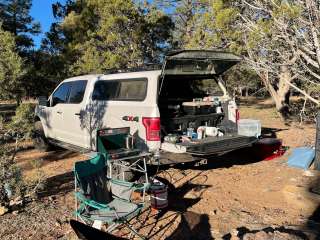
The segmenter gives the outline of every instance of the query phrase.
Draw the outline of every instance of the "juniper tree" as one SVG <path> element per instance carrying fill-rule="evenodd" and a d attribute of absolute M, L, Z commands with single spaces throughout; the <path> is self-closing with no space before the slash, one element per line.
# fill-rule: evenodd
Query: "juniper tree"
<path fill-rule="evenodd" d="M 16 43 L 20 51 L 25 51 L 30 49 L 33 45 L 33 41 L 31 35 L 40 33 L 40 24 L 33 19 L 30 14 L 30 10 L 32 5 L 32 0 L 2 0 L 0 3 L 0 18 L 3 23 L 3 29 L 10 32 L 14 35 Z"/>
<path fill-rule="evenodd" d="M 54 23 L 50 32 L 44 42 L 44 47 L 52 52 L 58 50 L 54 53 L 61 57 L 65 62 L 65 66 L 71 67 L 68 69 L 70 75 L 95 72 L 103 72 L 108 68 L 135 67 L 147 62 L 160 62 L 163 51 L 167 48 L 173 25 L 171 20 L 167 15 L 150 4 L 138 4 L 134 1 L 116 0 L 113 1 L 109 0 L 90 0 L 86 1 L 68 1 L 66 5 L 57 4 L 54 8 L 58 22 Z"/>
<path fill-rule="evenodd" d="M 4 31 L 0 24 L 0 99 L 4 99 L 13 98 L 18 102 L 20 102 L 23 92 L 22 84 L 21 79 L 24 73 L 23 68 L 23 63 L 21 58 L 16 51 L 16 47 L 14 37 L 10 32 Z"/>

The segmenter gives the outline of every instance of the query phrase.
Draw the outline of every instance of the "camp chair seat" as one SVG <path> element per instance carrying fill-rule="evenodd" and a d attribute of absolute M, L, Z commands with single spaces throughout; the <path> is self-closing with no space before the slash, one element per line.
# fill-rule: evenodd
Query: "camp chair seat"
<path fill-rule="evenodd" d="M 105 222 L 112 222 L 116 220 L 118 218 L 126 218 L 131 214 L 137 211 L 139 207 L 138 205 L 130 202 L 124 201 L 120 199 L 115 199 L 108 203 L 108 206 L 111 209 L 102 208 L 104 209 L 93 210 L 89 212 L 91 219 L 104 221 Z"/>

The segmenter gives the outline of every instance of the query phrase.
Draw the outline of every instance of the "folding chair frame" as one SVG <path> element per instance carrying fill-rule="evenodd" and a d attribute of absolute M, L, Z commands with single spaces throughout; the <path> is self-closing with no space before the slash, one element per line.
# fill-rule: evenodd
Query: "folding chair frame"
<path fill-rule="evenodd" d="M 108 176 L 110 179 L 120 177 L 121 177 L 122 174 L 122 180 L 125 180 L 124 172 L 127 170 L 131 170 L 137 172 L 143 173 L 145 177 L 145 185 L 149 185 L 148 175 L 147 170 L 147 166 L 146 162 L 148 157 L 150 157 L 150 153 L 142 153 L 137 156 L 127 157 L 116 159 L 109 159 L 107 160 L 108 172 Z M 113 166 L 117 166 L 121 168 L 122 171 L 118 174 L 114 175 L 112 171 L 113 170 Z M 145 197 L 146 191 L 145 193 L 146 188 L 144 188 L 143 191 L 143 197 L 142 201 L 144 202 L 145 201 Z M 128 160 L 133 160 L 133 163 L 129 164 Z"/>
<path fill-rule="evenodd" d="M 142 236 L 130 225 L 129 220 L 138 215 L 142 208 L 144 204 L 141 203 L 137 205 L 137 209 L 135 211 L 131 212 L 125 217 L 119 217 L 116 211 L 108 206 L 108 204 L 101 204 L 92 200 L 87 199 L 82 193 L 78 192 L 78 179 L 80 179 L 76 171 L 74 171 L 75 177 L 74 183 L 75 185 L 75 193 L 76 197 L 75 204 L 76 213 L 75 211 L 76 220 L 80 219 L 83 223 L 87 224 L 93 221 L 88 215 L 88 218 L 81 214 L 85 209 L 88 206 L 98 210 L 101 209 L 107 209 L 115 214 L 116 220 L 108 221 L 103 221 L 111 225 L 107 227 L 107 232 L 111 233 L 115 229 L 120 225 L 123 224 L 127 226 L 131 232 L 143 240 L 145 238 Z M 106 160 L 110 170 L 111 164 L 114 164 L 131 169 L 133 169 L 140 172 L 145 173 L 146 177 L 146 181 L 148 181 L 147 175 L 146 160 L 146 155 L 144 155 L 142 159 L 140 158 L 130 165 L 131 166 L 124 165 L 122 158 L 119 162 L 111 162 L 110 160 Z M 142 202 L 146 201 L 145 200 L 145 193 L 149 183 L 147 182 L 144 184 L 134 185 L 136 184 L 132 183 L 131 184 L 132 191 L 136 190 L 143 189 L 143 197 Z M 130 182 L 124 182 L 120 180 L 109 178 L 115 184 L 121 182 L 126 183 Z M 143 167 L 137 164 L 141 161 L 143 161 Z M 82 204 L 78 205 L 78 200 L 80 200 Z M 112 175 L 112 170 L 110 173 L 110 178 Z M 133 167 L 136 164 L 137 168 Z M 130 219 L 130 214 L 132 216 Z"/>

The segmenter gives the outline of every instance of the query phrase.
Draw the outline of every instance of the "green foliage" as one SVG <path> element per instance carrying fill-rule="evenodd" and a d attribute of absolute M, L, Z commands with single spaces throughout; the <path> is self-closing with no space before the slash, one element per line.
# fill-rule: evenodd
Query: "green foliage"
<path fill-rule="evenodd" d="M 40 50 L 30 51 L 29 54 L 28 60 L 26 60 L 25 65 L 27 69 L 27 73 L 23 79 L 23 87 L 25 95 L 29 97 L 48 96 L 51 91 L 56 87 L 58 82 L 67 77 L 64 67 L 65 62 L 61 56 L 48 53 L 48 52 Z"/>
<path fill-rule="evenodd" d="M 34 117 L 34 110 L 35 104 L 31 103 L 22 103 L 17 107 L 15 115 L 9 123 L 4 125 L 2 131 L 6 133 L 1 137 L 0 152 L 0 204 L 7 203 L 9 199 L 8 200 L 5 192 L 5 188 L 9 189 L 12 193 L 11 197 L 22 196 L 28 191 L 37 191 L 38 187 L 44 182 L 45 176 L 42 170 L 40 169 L 42 161 L 40 160 L 35 160 L 31 161 L 31 164 L 35 170 L 33 178 L 31 182 L 26 182 L 21 173 L 21 169 L 17 165 L 15 159 L 17 152 L 20 150 L 21 142 L 31 137 L 33 131 Z M 15 146 L 13 143 L 15 140 Z"/>
<path fill-rule="evenodd" d="M 40 33 L 40 25 L 38 22 L 34 22 L 33 18 L 29 14 L 32 4 L 32 0 L 2 0 L 0 3 L 0 18 L 3 23 L 3 30 L 11 32 L 15 36 L 16 44 L 20 51 L 25 51 L 29 49 L 33 46 L 33 41 L 30 35 Z"/>
<path fill-rule="evenodd" d="M 103 1 L 97 0 L 78 1 L 69 1 L 64 5 L 58 4 L 54 5 L 54 11 L 57 18 L 61 23 L 54 23 L 51 29 L 43 43 L 43 49 L 47 49 L 59 56 L 65 66 L 63 72 L 67 75 L 71 75 L 89 73 L 100 73 L 112 68 L 135 67 L 147 62 L 160 62 L 162 54 L 169 42 L 173 25 L 171 19 L 165 14 L 148 3 L 138 4 L 133 1 L 121 0 L 108 0 Z"/>
<path fill-rule="evenodd" d="M 3 194 L 0 194 L 0 205 L 8 202 L 6 191 L 5 189 L 6 189 L 10 191 L 12 195 L 11 197 L 19 196 L 23 193 L 24 189 L 24 184 L 21 172 L 21 169 L 16 165 L 15 160 L 15 155 L 9 145 L 2 145 L 0 149 L 0 192 Z"/>
<path fill-rule="evenodd" d="M 246 88 L 257 91 L 262 88 L 263 88 L 263 86 L 260 80 L 255 71 L 249 68 L 244 64 L 240 64 L 237 66 L 232 68 L 224 75 L 224 79 L 226 83 L 227 88 L 230 93 L 233 91 L 239 91 L 241 87 L 242 88 Z"/>
<path fill-rule="evenodd" d="M 75 50 L 80 53 L 80 59 L 72 66 L 71 71 L 76 74 L 95 72 L 102 72 L 110 68 L 133 67 L 141 65 L 149 54 L 153 56 L 152 51 L 154 50 L 153 41 L 148 37 L 149 29 L 148 20 L 156 27 L 161 30 L 157 24 L 158 19 L 154 19 L 157 15 L 149 16 L 149 20 L 144 16 L 133 2 L 125 0 L 109 1 L 90 0 L 86 2 L 96 18 L 97 24 L 93 30 L 87 32 L 87 41 L 83 43 L 81 42 L 75 44 Z M 81 25 L 82 19 L 84 18 L 83 13 L 78 14 L 71 12 L 66 17 L 62 25 L 63 29 L 74 29 L 76 25 Z M 144 46 L 144 43 L 149 43 L 149 46 Z M 153 37 L 158 37 L 153 33 L 151 33 Z M 86 17 L 87 11 L 84 11 Z"/>
<path fill-rule="evenodd" d="M 7 127 L 8 131 L 13 133 L 13 135 L 17 136 L 17 137 L 26 139 L 27 138 L 31 138 L 33 130 L 34 124 L 34 116 L 35 104 L 31 103 L 22 103 L 17 107 L 15 116 L 13 117 L 11 122 L 9 123 Z"/>
<path fill-rule="evenodd" d="M 238 50 L 239 46 L 237 37 L 241 34 L 234 24 L 237 18 L 239 12 L 237 8 L 232 6 L 229 1 L 217 0 L 208 0 L 200 2 L 207 7 L 198 8 L 196 12 L 193 13 L 192 28 L 191 26 L 192 32 L 185 37 L 185 48 L 193 49 L 204 48 L 208 49 L 217 48 L 227 48 L 233 51 L 239 52 Z"/>
<path fill-rule="evenodd" d="M 3 30 L 0 24 L 0 98 L 5 99 L 12 98 L 16 98 L 17 101 L 19 101 L 23 95 L 23 91 L 21 79 L 24 73 L 23 68 L 23 63 L 21 57 L 16 53 L 15 48 L 16 47 L 13 35 L 8 32 Z"/>
<path fill-rule="evenodd" d="M 5 95 L 1 93 L 0 99 L 11 99 L 16 98 L 17 102 L 19 102 L 21 98 L 27 96 L 29 97 L 39 93 L 38 88 L 39 85 L 46 86 L 47 72 L 38 78 L 40 70 L 44 68 L 50 72 L 49 67 L 53 67 L 48 64 L 44 65 L 44 67 L 37 65 L 39 61 L 32 49 L 34 46 L 32 36 L 40 33 L 40 24 L 31 17 L 30 12 L 32 4 L 32 0 L 2 0 L 0 3 L 0 23 L 1 21 L 3 30 L 10 33 L 15 42 L 11 48 L 11 50 L 17 53 L 13 60 L 7 63 L 12 65 L 13 61 L 15 66 L 8 69 L 15 68 L 16 72 L 15 76 L 10 76 L 10 84 L 5 84 L 8 88 Z M 21 60 L 17 54 L 22 58 Z M 45 88 L 41 88 L 40 89 L 45 90 Z M 22 66 L 22 60 L 24 64 Z"/>
<path fill-rule="evenodd" d="M 284 17 L 288 19 L 289 20 L 293 20 L 293 21 L 298 18 L 302 14 L 302 10 L 301 6 L 293 2 L 292 2 L 289 4 L 284 2 L 280 2 L 277 8 L 274 8 L 272 12 L 272 17 L 277 18 L 282 18 Z"/>
<path fill-rule="evenodd" d="M 43 159 L 32 159 L 30 163 L 34 170 L 34 171 L 31 178 L 28 182 L 28 186 L 30 194 L 33 194 L 38 192 L 39 191 L 44 190 L 44 187 L 45 189 L 47 183 L 46 180 L 46 175 L 44 171 L 41 167 L 43 166 Z"/>
<path fill-rule="evenodd" d="M 184 19 L 190 19 L 185 24 L 183 28 L 183 40 L 180 45 L 181 48 L 194 49 L 208 49 L 223 48 L 229 51 L 241 54 L 244 52 L 243 35 L 242 29 L 237 26 L 237 22 L 239 17 L 240 9 L 235 5 L 235 1 L 219 0 L 203 0 L 201 1 L 181 1 L 178 6 L 182 5 L 184 7 L 176 9 L 176 13 Z M 260 87 L 260 81 L 256 74 L 245 65 L 241 65 L 232 69 L 226 73 L 224 77 L 230 91 L 239 87 L 249 87 L 255 89 Z M 252 45 L 257 43 L 256 39 L 253 37 L 248 40 Z M 189 7 L 193 6 L 192 11 L 188 11 L 187 3 L 191 4 Z M 190 30 L 189 34 L 186 34 L 186 29 Z M 180 33 L 181 29 L 175 29 Z M 261 36 L 259 32 L 257 36 Z"/>

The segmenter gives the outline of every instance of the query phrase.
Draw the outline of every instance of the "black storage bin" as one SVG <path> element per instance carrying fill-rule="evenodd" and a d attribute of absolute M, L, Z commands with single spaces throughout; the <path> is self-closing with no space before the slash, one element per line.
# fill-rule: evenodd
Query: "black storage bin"
<path fill-rule="evenodd" d="M 185 114 L 190 115 L 196 115 L 201 114 L 201 107 L 199 106 L 183 106 L 183 112 L 184 110 Z"/>
<path fill-rule="evenodd" d="M 217 112 L 215 110 L 215 106 L 209 105 L 204 105 L 200 107 L 200 110 L 201 114 L 209 114 Z"/>
<path fill-rule="evenodd" d="M 196 102 L 194 106 L 190 105 L 192 104 L 191 102 L 189 107 L 189 105 L 183 105 L 183 111 L 188 115 L 193 115 L 206 114 L 210 114 L 215 112 L 215 107 L 213 105 L 201 104 L 197 105 Z"/>

